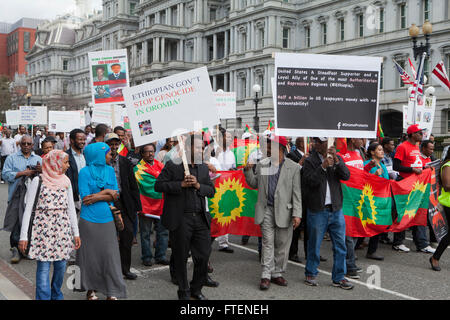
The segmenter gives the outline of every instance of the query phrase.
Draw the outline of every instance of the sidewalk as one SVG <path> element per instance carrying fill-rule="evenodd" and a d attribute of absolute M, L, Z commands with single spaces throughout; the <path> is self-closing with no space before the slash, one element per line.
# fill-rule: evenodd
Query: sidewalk
<path fill-rule="evenodd" d="M 34 296 L 34 288 L 31 282 L 9 266 L 4 260 L 0 259 L 0 300 L 32 300 Z"/>

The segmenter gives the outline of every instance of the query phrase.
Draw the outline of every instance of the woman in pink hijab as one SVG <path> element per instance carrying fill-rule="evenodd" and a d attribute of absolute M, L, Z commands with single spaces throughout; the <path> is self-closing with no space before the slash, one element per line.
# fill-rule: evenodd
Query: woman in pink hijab
<path fill-rule="evenodd" d="M 19 244 L 19 250 L 30 258 L 37 260 L 36 284 L 36 300 L 60 300 L 64 299 L 61 289 L 66 268 L 66 262 L 69 258 L 72 250 L 77 250 L 81 245 L 71 184 L 65 173 L 69 166 L 68 154 L 60 150 L 53 150 L 43 159 L 42 174 L 33 179 L 26 195 L 26 207 L 24 213 Z M 54 269 L 51 283 L 49 278 L 52 261 Z M 34 211 L 34 218 L 30 223 L 31 217 Z M 31 232 L 28 230 L 31 223 Z"/>

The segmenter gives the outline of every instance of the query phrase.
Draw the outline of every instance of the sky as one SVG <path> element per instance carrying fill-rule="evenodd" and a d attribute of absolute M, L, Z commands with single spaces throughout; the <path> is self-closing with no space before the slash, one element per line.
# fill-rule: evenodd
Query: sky
<path fill-rule="evenodd" d="M 0 22 L 13 23 L 24 17 L 30 18 L 47 19 L 54 19 L 56 16 L 75 11 L 75 0 L 0 0 L 2 2 L 8 2 L 8 4 L 3 6 L 0 12 Z M 96 9 L 101 9 L 102 0 L 89 0 L 89 2 L 93 4 Z"/>

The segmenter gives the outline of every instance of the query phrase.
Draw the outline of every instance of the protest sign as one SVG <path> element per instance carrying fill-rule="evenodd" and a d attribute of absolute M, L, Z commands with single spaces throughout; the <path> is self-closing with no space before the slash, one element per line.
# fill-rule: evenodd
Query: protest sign
<path fill-rule="evenodd" d="M 212 107 L 215 102 L 206 66 L 133 87 L 124 89 L 124 95 L 131 129 L 136 146 L 175 136 L 206 127 L 211 128 L 220 122 L 217 109 Z"/>
<path fill-rule="evenodd" d="M 6 124 L 9 126 L 17 126 L 21 124 L 21 114 L 20 110 L 7 110 L 5 114 L 6 114 Z"/>
<path fill-rule="evenodd" d="M 123 50 L 100 51 L 88 53 L 91 85 L 92 99 L 94 105 L 106 105 L 123 103 L 123 89 L 129 86 L 129 78 L 127 56 L 127 52 L 124 48 Z"/>
<path fill-rule="evenodd" d="M 440 242 L 443 237 L 448 233 L 448 222 L 447 222 L 444 214 L 438 208 L 438 198 L 440 194 L 440 186 L 437 179 L 436 174 L 438 174 L 440 166 L 440 162 L 441 161 L 437 160 L 429 164 L 431 168 L 432 172 L 431 180 L 430 199 L 428 211 L 428 217 L 430 225 L 431 225 L 437 241 Z"/>
<path fill-rule="evenodd" d="M 403 129 L 405 129 L 406 130 L 410 124 L 408 117 L 409 113 L 409 107 L 407 105 L 403 105 Z"/>
<path fill-rule="evenodd" d="M 236 93 L 234 92 L 229 92 L 217 91 L 219 92 L 214 92 L 213 94 L 215 98 L 215 104 L 217 108 L 219 117 L 221 119 L 235 119 L 236 117 Z"/>
<path fill-rule="evenodd" d="M 376 138 L 378 114 L 379 79 L 382 57 L 348 56 L 308 54 L 275 53 L 275 73 L 276 85 L 274 94 L 276 98 L 275 109 L 275 127 L 276 134 L 288 136 L 307 136 Z"/>
<path fill-rule="evenodd" d="M 76 128 L 85 128 L 81 126 L 81 113 L 78 111 L 49 111 L 49 115 L 48 130 L 51 132 L 69 132 Z"/>
<path fill-rule="evenodd" d="M 415 121 L 419 126 L 419 128 L 424 129 L 424 139 L 429 139 L 430 135 L 432 132 L 436 103 L 436 96 L 430 96 L 428 97 L 424 96 L 418 96 L 417 99 Z M 408 110 L 412 110 L 413 107 Z"/>
<path fill-rule="evenodd" d="M 24 106 L 20 106 L 20 111 L 21 117 L 20 124 L 30 124 L 34 125 L 43 124 L 47 124 L 47 107 Z"/>
<path fill-rule="evenodd" d="M 99 106 L 94 106 L 92 116 L 91 122 L 96 123 L 101 123 L 105 124 L 109 126 L 112 126 L 112 114 L 111 109 L 112 111 L 112 106 L 110 105 L 103 105 Z"/>

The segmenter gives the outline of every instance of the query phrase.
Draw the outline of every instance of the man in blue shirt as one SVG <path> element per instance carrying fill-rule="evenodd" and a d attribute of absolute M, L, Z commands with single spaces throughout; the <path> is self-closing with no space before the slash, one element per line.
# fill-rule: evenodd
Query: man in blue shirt
<path fill-rule="evenodd" d="M 19 181 L 23 177 L 30 177 L 42 171 L 41 165 L 42 161 L 41 157 L 37 156 L 32 152 L 33 142 L 31 137 L 26 135 L 22 137 L 19 144 L 20 150 L 15 153 L 10 155 L 6 158 L 2 173 L 2 177 L 9 183 L 8 192 L 8 202 L 10 201 Z M 10 236 L 10 241 L 12 254 L 11 263 L 18 263 L 20 260 L 20 255 L 18 249 L 18 243 L 20 236 L 20 232 L 21 226 L 18 222 Z"/>

